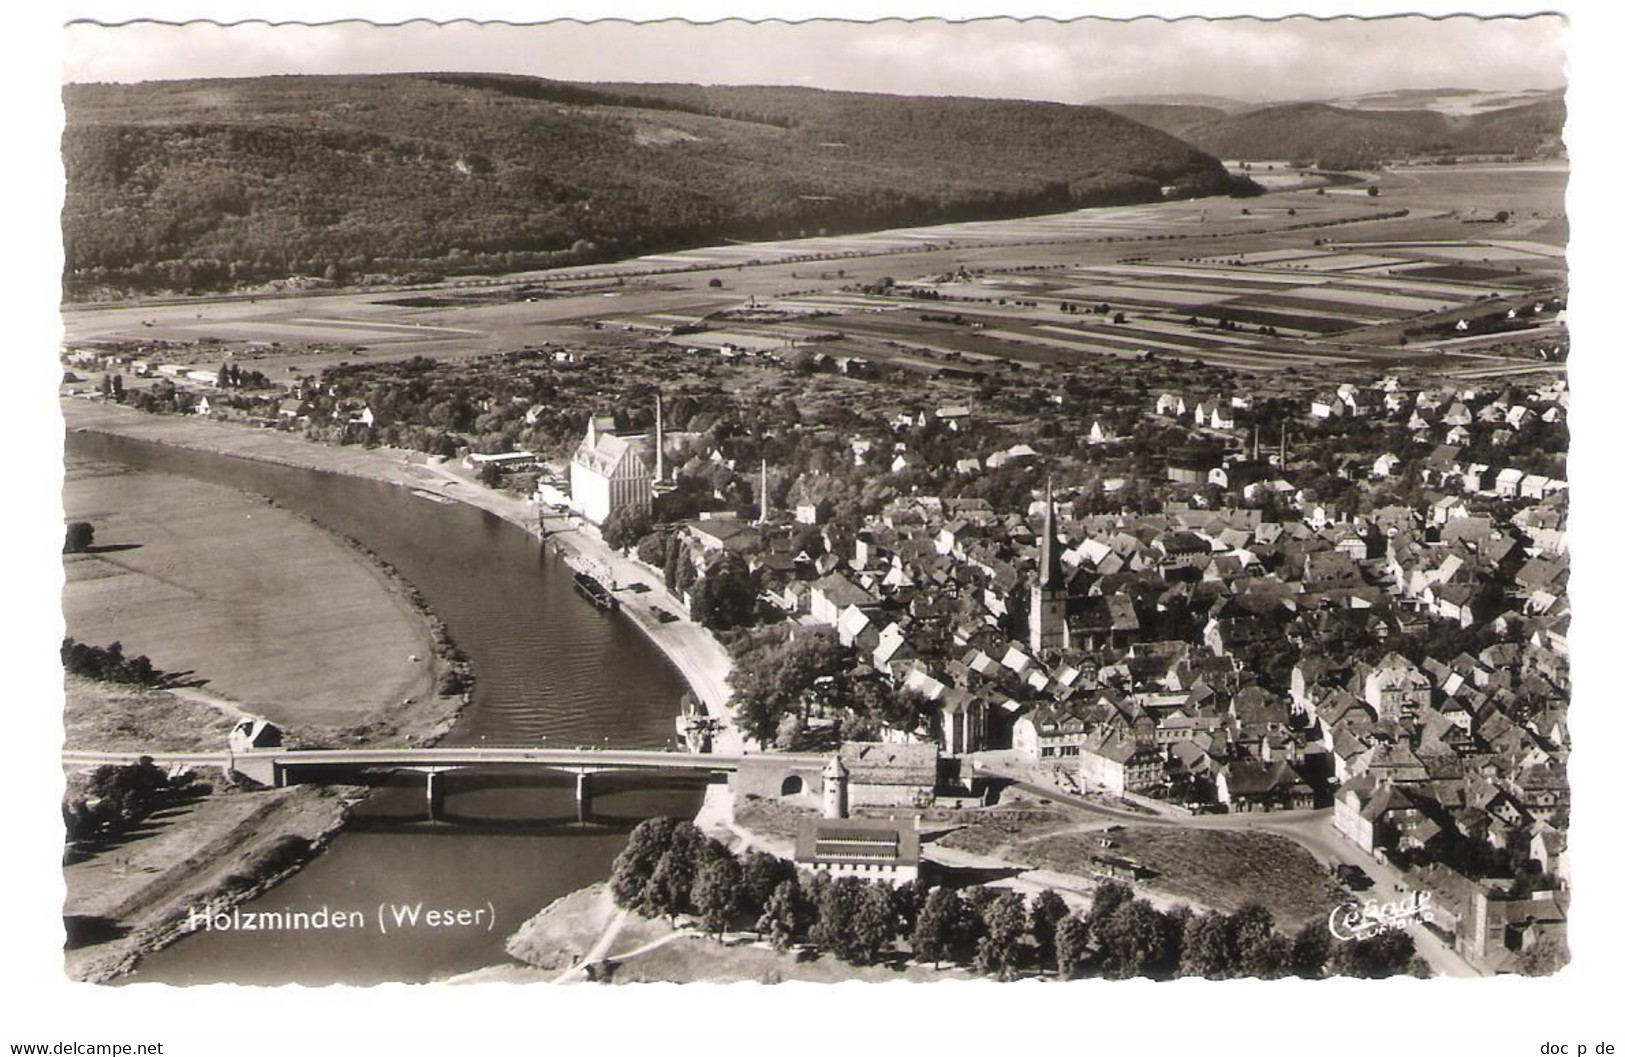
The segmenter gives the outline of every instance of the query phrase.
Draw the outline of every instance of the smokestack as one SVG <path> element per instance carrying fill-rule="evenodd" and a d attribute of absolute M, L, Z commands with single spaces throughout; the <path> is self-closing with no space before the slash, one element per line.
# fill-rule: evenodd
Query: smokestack
<path fill-rule="evenodd" d="M 1259 457 L 1259 427 L 1255 422 L 1252 450 L 1252 463 L 1257 464 Z"/>
<path fill-rule="evenodd" d="M 768 517 L 767 472 L 767 463 L 764 457 L 761 462 L 759 489 L 759 505 L 758 524 L 765 524 Z"/>
<path fill-rule="evenodd" d="M 1286 469 L 1287 453 L 1287 426 L 1283 421 L 1281 434 L 1279 464 L 1281 469 Z"/>
<path fill-rule="evenodd" d="M 657 391 L 656 398 L 655 453 L 655 464 L 654 481 L 658 484 L 664 482 L 664 448 L 663 425 L 663 412 L 661 395 Z"/>

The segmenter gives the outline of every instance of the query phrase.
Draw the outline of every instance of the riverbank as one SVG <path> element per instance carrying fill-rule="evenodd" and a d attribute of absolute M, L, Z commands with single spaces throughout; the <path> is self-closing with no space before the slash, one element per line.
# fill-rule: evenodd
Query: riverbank
<path fill-rule="evenodd" d="M 411 588 L 376 558 L 312 521 L 251 493 L 176 475 L 145 471 L 73 454 L 67 460 L 62 500 L 66 518 L 91 523 L 96 544 L 83 553 L 65 555 L 62 603 L 67 635 L 96 646 L 121 641 L 127 656 L 147 655 L 169 684 L 278 724 L 291 744 L 351 744 L 370 740 L 431 737 L 461 708 L 460 687 L 443 696 L 440 685 L 456 663 L 437 624 Z"/>
<path fill-rule="evenodd" d="M 64 414 L 68 427 L 177 447 L 383 482 L 464 503 L 494 515 L 534 536 L 540 535 L 533 504 L 524 499 L 487 489 L 457 472 L 459 468 L 432 464 L 420 454 L 384 449 L 329 448 L 297 437 L 215 422 L 150 415 L 86 401 L 64 401 Z M 593 528 L 550 517 L 546 543 L 555 552 L 595 564 L 614 577 L 621 609 L 678 671 L 708 713 L 726 723 L 714 740 L 717 751 L 737 751 L 743 744 L 727 720 L 729 658 L 724 648 L 707 630 L 681 617 L 681 606 L 667 591 L 659 574 L 610 551 Z M 699 820 L 724 838 L 731 819 L 731 796 L 725 785 L 710 786 Z"/>
<path fill-rule="evenodd" d="M 972 977 L 971 973 L 957 966 L 934 968 L 921 964 L 853 966 L 826 954 L 808 958 L 791 951 L 777 951 L 751 932 L 726 932 L 720 939 L 702 931 L 695 922 L 680 914 L 675 924 L 663 919 L 649 919 L 616 907 L 606 883 L 597 884 L 558 899 L 520 927 L 507 944 L 508 953 L 522 964 L 489 968 L 452 977 L 449 983 L 562 983 L 584 981 L 607 983 L 664 983 L 807 982 L 812 983 L 926 981 Z"/>
<path fill-rule="evenodd" d="M 548 514 L 542 523 L 531 500 L 484 487 L 447 464 L 432 463 L 425 454 L 397 449 L 321 445 L 292 434 L 196 417 L 152 415 L 105 402 L 66 397 L 61 402 L 66 427 L 304 469 L 380 481 L 461 502 L 501 518 L 537 537 L 545 527 L 547 545 L 603 567 L 614 579 L 620 609 L 682 674 L 695 698 L 721 726 L 713 740 L 717 752 L 741 752 L 745 740 L 733 724 L 727 708 L 731 661 L 723 645 L 706 629 L 683 616 L 683 609 L 656 572 L 609 549 L 595 528 L 578 519 Z"/>
<path fill-rule="evenodd" d="M 365 791 L 349 786 L 298 786 L 289 788 L 214 792 L 197 800 L 163 809 L 142 824 L 138 837 L 99 848 L 83 860 L 63 867 L 67 892 L 62 912 L 70 935 L 63 968 L 71 980 L 106 983 L 130 971 L 141 958 L 186 936 L 192 910 L 225 909 L 252 899 L 284 880 L 317 854 L 342 827 L 352 806 Z"/>

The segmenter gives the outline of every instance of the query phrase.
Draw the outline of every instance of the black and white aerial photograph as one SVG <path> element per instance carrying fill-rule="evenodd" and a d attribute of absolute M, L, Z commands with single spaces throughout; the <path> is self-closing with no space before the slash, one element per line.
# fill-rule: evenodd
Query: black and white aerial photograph
<path fill-rule="evenodd" d="M 1608 766 L 1606 639 L 1571 684 L 1570 417 L 1618 415 L 1572 388 L 1567 367 L 1611 352 L 1570 338 L 1570 51 L 1587 24 L 1559 11 L 1223 13 L 1228 17 L 913 18 L 847 11 L 795 21 L 658 19 L 283 21 L 269 4 L 247 21 L 73 17 L 54 26 L 59 267 L 50 266 L 52 344 L 28 347 L 38 424 L 12 450 L 50 465 L 33 642 L 44 643 L 39 770 L 60 786 L 38 802 L 54 889 L 11 908 L 61 931 L 29 973 L 89 1006 L 243 999 L 415 983 L 395 1017 L 440 994 L 477 994 L 545 1013 L 588 994 L 604 1018 L 669 1018 L 722 1029 L 733 1005 L 775 1001 L 782 1018 L 857 1000 L 877 1018 L 999 1018 L 1003 1002 L 1143 1003 L 1139 1048 L 1191 1046 L 1158 998 L 1245 1001 L 1256 1033 L 1276 1003 L 1363 1018 L 1397 1002 L 1492 1033 L 1475 1053 L 1602 1054 L 1624 1044 L 1548 1004 L 1612 956 L 1572 911 L 1612 899 L 1613 865 L 1571 843 L 1571 815 L 1606 816 L 1608 787 L 1571 792 L 1570 752 Z M 35 1027 L 63 1053 L 195 1052 L 100 1013 Z M 750 985 L 953 982 L 964 988 L 758 988 Z M 283 1052 L 244 1018 L 245 1052 Z M 1616 616 L 1594 585 L 1580 622 Z M 1307 1028 L 1274 1038 L 1341 1054 Z"/>

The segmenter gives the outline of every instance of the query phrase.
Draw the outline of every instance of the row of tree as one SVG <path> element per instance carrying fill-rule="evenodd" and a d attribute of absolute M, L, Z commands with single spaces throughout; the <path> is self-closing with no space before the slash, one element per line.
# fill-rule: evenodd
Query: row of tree
<path fill-rule="evenodd" d="M 62 802 L 66 839 L 72 843 L 126 832 L 177 796 L 194 789 L 194 780 L 190 772 L 173 779 L 146 757 L 135 763 L 123 765 L 102 765 L 82 780 L 76 779 Z"/>
<path fill-rule="evenodd" d="M 888 884 L 850 876 L 832 880 L 827 873 L 798 872 L 792 864 L 755 849 L 740 857 L 687 821 L 659 817 L 638 824 L 615 863 L 609 887 L 617 904 L 648 916 L 696 915 L 705 929 L 716 934 L 741 924 L 781 949 L 804 942 L 857 966 L 908 957 L 937 965 L 950 961 L 1005 980 L 1033 972 L 1053 972 L 1064 980 L 1092 974 L 1110 978 L 1199 976 L 1204 978 L 1428 975 L 1409 935 L 1394 930 L 1356 941 L 1335 942 L 1324 922 L 1312 922 L 1290 937 L 1277 931 L 1271 911 L 1259 904 L 1198 914 L 1183 905 L 1163 912 L 1119 882 L 1102 882 L 1087 913 L 1074 913 L 1053 889 L 1029 899 L 1020 892 L 974 886 L 963 889 Z"/>
<path fill-rule="evenodd" d="M 116 641 L 105 647 L 101 647 L 78 642 L 70 636 L 63 640 L 60 654 L 63 667 L 69 673 L 104 681 L 147 686 L 161 686 L 165 679 L 164 673 L 156 670 L 145 654 L 129 658 L 124 656 L 122 644 Z"/>

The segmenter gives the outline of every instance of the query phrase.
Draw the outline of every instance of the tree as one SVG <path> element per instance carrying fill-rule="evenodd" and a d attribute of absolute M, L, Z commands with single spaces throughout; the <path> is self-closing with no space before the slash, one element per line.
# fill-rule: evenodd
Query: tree
<path fill-rule="evenodd" d="M 656 531 L 647 534 L 638 540 L 636 551 L 638 559 L 651 566 L 658 567 L 664 567 L 666 551 L 670 541 L 669 534 Z"/>
<path fill-rule="evenodd" d="M 899 693 L 883 695 L 879 703 L 879 716 L 888 726 L 906 733 L 913 733 L 919 730 L 925 720 L 935 710 L 932 702 L 922 693 L 912 688 L 906 688 Z"/>
<path fill-rule="evenodd" d="M 657 817 L 638 824 L 612 866 L 611 893 L 617 904 L 651 916 L 672 915 L 692 905 L 691 890 L 698 871 L 706 862 L 719 858 L 733 859 L 731 853 L 719 843 L 707 837 L 690 821 Z"/>
<path fill-rule="evenodd" d="M 807 915 L 804 908 L 804 897 L 795 878 L 791 877 L 781 882 L 773 891 L 756 923 L 756 931 L 767 938 L 776 950 L 784 950 L 794 938 L 806 929 Z"/>
<path fill-rule="evenodd" d="M 790 728 L 789 734 L 799 734 L 803 700 L 822 678 L 839 674 L 851 658 L 847 650 L 828 632 L 798 629 L 786 640 L 778 630 L 770 629 L 750 637 L 739 651 L 730 681 L 734 691 L 732 702 L 747 734 L 763 745 L 776 741 L 783 725 Z"/>
<path fill-rule="evenodd" d="M 1235 972 L 1237 960 L 1228 919 L 1224 914 L 1214 911 L 1191 917 L 1185 926 L 1182 945 L 1181 974 L 1187 976 L 1196 976 L 1215 980 L 1226 979 Z"/>
<path fill-rule="evenodd" d="M 692 569 L 687 556 L 686 548 L 674 539 L 669 542 L 665 554 L 663 573 L 665 585 L 670 590 L 677 590 L 679 579 L 679 567 Z"/>
<path fill-rule="evenodd" d="M 1275 936 L 1273 916 L 1267 908 L 1257 902 L 1249 902 L 1230 915 L 1229 926 L 1235 958 L 1234 973 L 1247 976 L 1264 976 L 1283 968 L 1285 959 L 1270 965 L 1270 959 L 1281 952 L 1272 949 L 1272 941 Z"/>
<path fill-rule="evenodd" d="M 651 531 L 652 524 L 646 508 L 628 505 L 620 507 L 611 512 L 601 528 L 604 543 L 617 550 L 623 550 L 633 547 Z"/>
<path fill-rule="evenodd" d="M 1104 975 L 1114 979 L 1125 979 L 1141 976 L 1160 978 L 1175 968 L 1169 964 L 1171 953 L 1174 949 L 1169 923 L 1163 914 L 1146 901 L 1136 899 L 1117 907 L 1103 920 L 1092 920 L 1090 930 L 1098 943 Z"/>
<path fill-rule="evenodd" d="M 1250 950 L 1243 963 L 1243 970 L 1247 976 L 1268 980 L 1278 979 L 1290 975 L 1295 946 L 1293 940 L 1278 933 L 1273 933 Z"/>
<path fill-rule="evenodd" d="M 962 962 L 974 960 L 986 931 L 986 911 L 996 897 L 996 893 L 982 885 L 975 885 L 961 890 L 960 895 L 963 911 L 955 921 L 952 945 L 955 959 Z"/>
<path fill-rule="evenodd" d="M 936 966 L 950 954 L 963 907 L 958 895 L 948 889 L 939 887 L 931 890 L 921 906 L 911 937 L 911 943 L 916 959 L 929 960 Z"/>
<path fill-rule="evenodd" d="M 1332 937 L 1325 921 L 1317 919 L 1308 923 L 1295 934 L 1290 959 L 1291 971 L 1297 976 L 1313 979 L 1321 977 L 1331 952 Z"/>
<path fill-rule="evenodd" d="M 1034 940 L 1038 960 L 1045 965 L 1053 964 L 1055 956 L 1055 938 L 1057 925 L 1069 915 L 1069 909 L 1064 901 L 1053 889 L 1045 889 L 1035 897 L 1030 907 L 1028 929 Z"/>
<path fill-rule="evenodd" d="M 921 889 L 917 880 L 912 880 L 891 889 L 894 909 L 899 919 L 900 931 L 912 930 L 915 924 L 926 893 Z"/>
<path fill-rule="evenodd" d="M 740 862 L 743 899 L 747 908 L 756 911 L 764 910 L 774 893 L 783 882 L 795 878 L 794 865 L 758 849 L 752 849 L 745 854 Z"/>
<path fill-rule="evenodd" d="M 699 868 L 692 886 L 691 899 L 701 917 L 702 927 L 719 937 L 739 908 L 742 885 L 741 871 L 735 860 L 729 855 L 709 857 Z"/>
<path fill-rule="evenodd" d="M 864 882 L 861 878 L 847 876 L 833 881 L 820 893 L 818 904 L 818 920 L 810 932 L 811 940 L 843 960 L 855 965 L 867 965 L 877 961 L 896 939 L 896 918 L 889 893 L 881 885 Z"/>
<path fill-rule="evenodd" d="M 94 536 L 94 528 L 89 522 L 78 521 L 68 524 L 66 531 L 64 553 L 71 554 L 84 553 L 88 551 L 93 544 Z"/>
<path fill-rule="evenodd" d="M 853 923 L 857 945 L 855 964 L 870 964 L 877 961 L 893 947 L 898 935 L 898 920 L 890 886 L 881 882 L 871 882 L 863 886 L 859 895 L 857 910 Z"/>
<path fill-rule="evenodd" d="M 625 846 L 613 862 L 610 883 L 611 894 L 617 905 L 632 909 L 642 909 L 646 888 L 657 864 L 670 845 L 671 835 L 680 820 L 667 817 L 658 817 L 641 821 L 632 831 Z"/>
<path fill-rule="evenodd" d="M 1000 980 L 1013 979 L 1021 958 L 1023 937 L 1027 927 L 1027 908 L 1024 896 L 1020 892 L 1007 891 L 995 898 L 986 908 L 983 915 L 984 933 L 977 946 L 976 965 L 981 972 L 994 974 Z"/>
<path fill-rule="evenodd" d="M 171 784 L 163 769 L 157 767 L 149 757 L 142 757 L 136 763 L 123 765 L 103 765 L 92 772 L 84 788 L 84 796 L 70 803 L 67 813 L 74 832 L 79 836 L 87 836 L 98 830 L 122 831 L 137 823 L 162 805 Z"/>
<path fill-rule="evenodd" d="M 1133 901 L 1133 891 L 1130 886 L 1116 881 L 1105 881 L 1096 888 L 1089 912 L 1089 921 L 1092 927 L 1095 922 L 1110 916 L 1120 906 Z"/>
<path fill-rule="evenodd" d="M 725 554 L 712 565 L 693 592 L 693 614 L 700 623 L 711 630 L 724 630 L 749 624 L 754 619 L 756 598 L 749 571 L 740 557 L 732 552 Z"/>
<path fill-rule="evenodd" d="M 1342 942 L 1335 945 L 1326 961 L 1326 970 L 1329 975 L 1382 979 L 1408 972 L 1416 952 L 1413 939 L 1403 931 L 1389 930 L 1370 937 Z"/>
<path fill-rule="evenodd" d="M 639 909 L 646 917 L 666 917 L 674 920 L 682 905 L 686 890 L 670 855 L 665 853 L 658 861 L 644 888 Z"/>
<path fill-rule="evenodd" d="M 1530 976 L 1547 976 L 1555 973 L 1570 961 L 1568 950 L 1564 940 L 1551 932 L 1543 932 L 1534 941 L 1519 952 L 1515 962 L 1517 973 Z"/>
<path fill-rule="evenodd" d="M 1076 915 L 1068 915 L 1056 925 L 1055 946 L 1056 969 L 1061 979 L 1068 980 L 1076 978 L 1079 969 L 1087 956 L 1087 945 L 1089 928 L 1085 921 Z"/>

